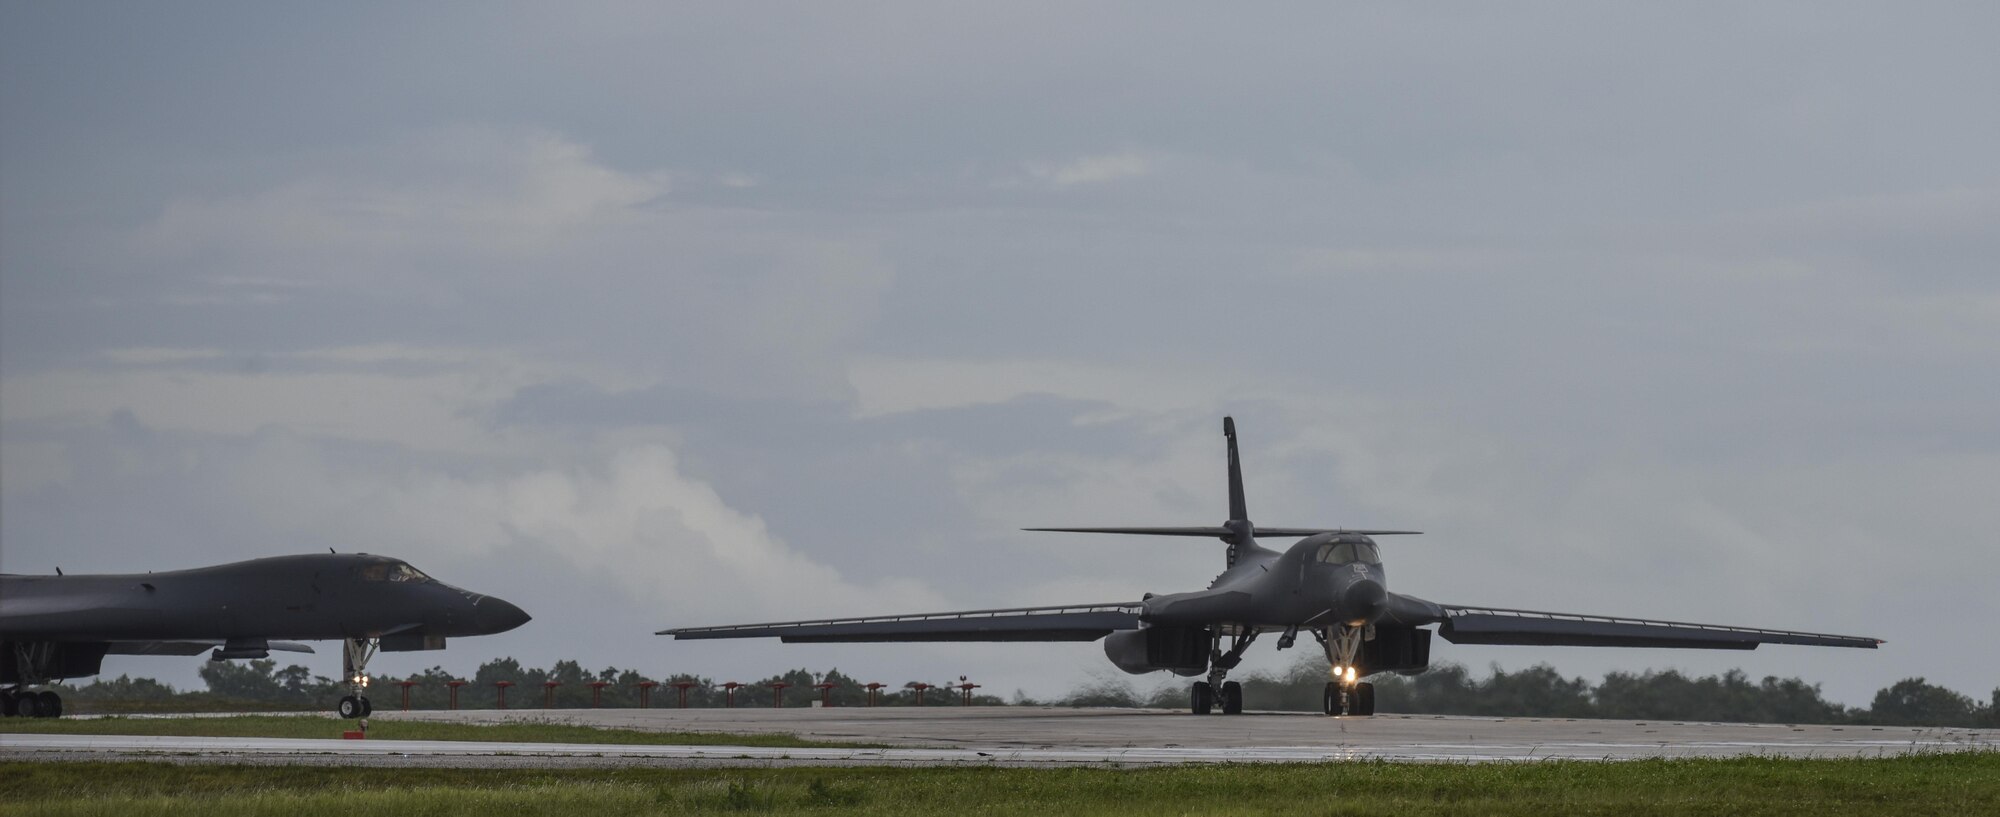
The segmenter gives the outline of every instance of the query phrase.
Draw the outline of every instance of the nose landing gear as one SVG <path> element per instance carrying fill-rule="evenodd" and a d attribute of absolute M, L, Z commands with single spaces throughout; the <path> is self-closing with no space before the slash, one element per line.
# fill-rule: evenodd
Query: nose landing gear
<path fill-rule="evenodd" d="M 1325 648 L 1331 669 L 1331 680 L 1326 684 L 1323 695 L 1323 712 L 1329 716 L 1348 715 L 1372 716 L 1376 709 L 1373 683 L 1359 681 L 1360 673 L 1355 661 L 1365 632 L 1363 627 L 1341 624 L 1336 628 L 1313 629 L 1313 635 Z"/>
<path fill-rule="evenodd" d="M 338 715 L 343 718 L 353 719 L 368 717 L 372 712 L 372 704 L 365 694 L 369 679 L 365 666 L 378 650 L 380 640 L 365 638 L 343 639 L 343 678 L 347 682 L 351 694 L 340 699 L 336 709 Z"/>

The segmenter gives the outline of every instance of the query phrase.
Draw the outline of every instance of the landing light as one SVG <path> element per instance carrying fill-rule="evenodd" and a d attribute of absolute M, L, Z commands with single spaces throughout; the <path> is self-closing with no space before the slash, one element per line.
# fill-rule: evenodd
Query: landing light
<path fill-rule="evenodd" d="M 1351 682 L 1356 680 L 1357 676 L 1356 668 L 1351 666 L 1350 666 L 1345 669 L 1345 673 L 1347 680 Z"/>

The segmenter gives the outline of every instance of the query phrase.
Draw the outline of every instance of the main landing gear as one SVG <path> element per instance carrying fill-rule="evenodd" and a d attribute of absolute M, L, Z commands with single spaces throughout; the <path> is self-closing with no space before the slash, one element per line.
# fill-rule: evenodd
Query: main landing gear
<path fill-rule="evenodd" d="M 0 692 L 0 713 L 7 717 L 41 717 L 52 718 L 61 717 L 63 713 L 63 703 L 61 698 L 56 692 L 46 690 L 38 692 L 18 688 Z"/>
<path fill-rule="evenodd" d="M 1259 634 L 1254 628 L 1242 627 L 1231 639 L 1231 646 L 1226 652 L 1221 649 L 1222 634 L 1218 627 L 1212 638 L 1210 669 L 1207 680 L 1193 683 L 1190 696 L 1191 710 L 1196 715 L 1209 715 L 1218 704 L 1223 715 L 1241 714 L 1243 697 L 1240 683 L 1225 680 L 1228 670 L 1240 664 L 1243 654 Z"/>
<path fill-rule="evenodd" d="M 61 697 L 53 690 L 31 691 L 26 687 L 51 683 L 55 678 L 51 677 L 56 653 L 56 644 L 49 642 L 16 642 L 11 645 L 14 652 L 15 665 L 19 673 L 18 683 L 12 688 L 0 692 L 0 715 L 6 716 L 58 718 L 62 716 L 64 707 Z"/>
<path fill-rule="evenodd" d="M 1323 710 L 1326 715 L 1333 716 L 1343 715 L 1372 716 L 1375 711 L 1375 697 L 1372 683 L 1360 682 L 1356 661 L 1365 632 L 1365 627 L 1346 625 L 1313 630 L 1313 635 L 1325 648 L 1331 669 L 1331 680 L 1326 684 L 1323 696 Z"/>
<path fill-rule="evenodd" d="M 372 712 L 372 703 L 364 694 L 369 681 L 365 666 L 378 650 L 380 640 L 363 638 L 343 639 L 343 678 L 348 683 L 351 694 L 340 699 L 336 711 L 340 717 L 352 719 L 368 717 Z"/>

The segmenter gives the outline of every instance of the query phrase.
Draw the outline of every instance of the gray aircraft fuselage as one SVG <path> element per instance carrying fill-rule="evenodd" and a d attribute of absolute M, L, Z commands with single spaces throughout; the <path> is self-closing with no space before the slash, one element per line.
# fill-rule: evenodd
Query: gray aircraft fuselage
<path fill-rule="evenodd" d="M 531 618 L 515 604 L 436 581 L 396 559 L 376 555 L 331 553 L 272 557 L 215 566 L 140 574 L 80 575 L 0 575 L 0 640 L 12 645 L 33 643 L 90 646 L 205 640 L 252 647 L 270 640 L 384 639 L 384 649 L 429 649 L 447 637 L 493 634 L 516 628 Z M 136 647 L 111 652 L 145 652 Z"/>
<path fill-rule="evenodd" d="M 1434 621 L 1442 617 L 1442 610 L 1431 602 L 1388 592 L 1386 575 L 1373 540 L 1365 535 L 1325 533 L 1305 537 L 1283 551 L 1267 549 L 1252 541 L 1238 548 L 1236 561 L 1204 591 L 1149 596 L 1144 602 L 1143 620 L 1155 623 L 1202 625 L 1222 620 L 1257 627 L 1314 627 L 1341 624 L 1356 626 L 1371 624 L 1385 617 L 1408 621 Z M 1333 559 L 1337 549 L 1345 549 L 1345 562 Z"/>

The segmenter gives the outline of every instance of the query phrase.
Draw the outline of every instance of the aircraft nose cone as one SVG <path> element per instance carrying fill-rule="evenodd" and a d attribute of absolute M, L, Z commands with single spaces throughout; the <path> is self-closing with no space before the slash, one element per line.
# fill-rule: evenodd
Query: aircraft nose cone
<path fill-rule="evenodd" d="M 482 630 L 486 634 L 499 633 L 514 629 L 531 620 L 531 616 L 517 606 L 504 600 L 489 596 L 480 600 L 476 607 L 476 617 Z"/>
<path fill-rule="evenodd" d="M 1386 606 L 1386 590 L 1383 585 L 1373 580 L 1365 579 L 1350 584 L 1341 594 L 1339 608 L 1342 619 L 1352 622 L 1359 623 L 1373 621 L 1381 616 Z"/>

